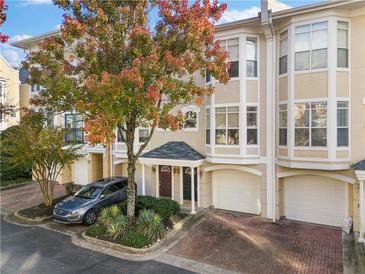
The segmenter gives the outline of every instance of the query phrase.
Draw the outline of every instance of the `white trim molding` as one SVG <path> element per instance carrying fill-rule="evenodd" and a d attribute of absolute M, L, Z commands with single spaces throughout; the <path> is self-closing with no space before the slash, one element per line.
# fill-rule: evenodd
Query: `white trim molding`
<path fill-rule="evenodd" d="M 303 170 L 296 170 L 298 171 L 293 171 L 283 172 L 277 173 L 277 177 L 280 178 L 290 177 L 294 176 L 311 175 L 319 176 L 324 177 L 330 178 L 342 181 L 343 182 L 351 184 L 354 184 L 356 180 L 350 177 L 330 172 L 323 171 Z"/>
<path fill-rule="evenodd" d="M 263 175 L 263 172 L 255 169 L 241 166 L 233 165 L 213 165 L 215 166 L 211 166 L 204 169 L 204 172 L 208 172 L 218 170 L 236 170 L 241 171 L 246 173 L 250 173 L 260 177 Z"/>

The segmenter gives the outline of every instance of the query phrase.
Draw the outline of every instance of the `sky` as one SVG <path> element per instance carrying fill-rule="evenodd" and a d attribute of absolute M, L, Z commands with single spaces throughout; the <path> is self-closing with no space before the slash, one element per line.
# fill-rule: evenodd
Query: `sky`
<path fill-rule="evenodd" d="M 9 64 L 15 67 L 19 66 L 25 55 L 24 51 L 11 46 L 9 44 L 29 37 L 58 29 L 62 23 L 62 16 L 64 12 L 60 9 L 52 4 L 52 0 L 5 0 L 5 3 L 8 7 L 7 16 L 7 20 L 1 28 L 1 32 L 9 35 L 9 43 L 0 45 L 1 55 L 7 60 Z M 260 0 L 219 0 L 228 4 L 227 10 L 223 15 L 220 23 L 223 23 L 257 16 L 257 14 L 260 10 Z M 282 0 L 280 1 L 292 7 L 296 7 L 311 4 L 321 0 Z"/>

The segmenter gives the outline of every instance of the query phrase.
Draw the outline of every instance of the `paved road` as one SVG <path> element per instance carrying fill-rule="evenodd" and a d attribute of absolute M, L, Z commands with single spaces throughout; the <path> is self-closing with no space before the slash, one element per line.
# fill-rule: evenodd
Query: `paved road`
<path fill-rule="evenodd" d="M 78 247 L 72 244 L 69 237 L 55 232 L 40 228 L 32 227 L 23 227 L 8 223 L 1 218 L 1 238 L 0 271 L 2 274 L 9 273 L 13 274 L 28 273 L 46 274 L 51 273 L 95 273 L 100 274 L 113 273 L 192 273 L 187 271 L 165 264 L 154 261 L 140 262 L 133 262 L 120 259 L 109 256 Z"/>

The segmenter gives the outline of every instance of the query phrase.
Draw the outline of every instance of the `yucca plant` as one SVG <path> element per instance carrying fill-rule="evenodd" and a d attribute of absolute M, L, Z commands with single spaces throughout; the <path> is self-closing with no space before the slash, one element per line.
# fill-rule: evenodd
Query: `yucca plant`
<path fill-rule="evenodd" d="M 128 220 L 126 216 L 124 215 L 119 215 L 106 225 L 106 232 L 107 236 L 112 237 L 114 240 L 122 236 L 125 231 L 126 231 L 128 224 Z"/>
<path fill-rule="evenodd" d="M 144 209 L 145 210 L 140 211 L 136 224 L 137 228 L 137 231 L 146 237 L 151 241 L 155 241 L 163 237 L 165 230 L 162 222 L 162 218 L 152 210 L 148 210 Z"/>
<path fill-rule="evenodd" d="M 101 210 L 99 218 L 99 222 L 103 225 L 106 226 L 111 223 L 118 217 L 122 215 L 121 212 L 120 208 L 116 205 L 114 205 L 109 207 L 108 207 Z"/>

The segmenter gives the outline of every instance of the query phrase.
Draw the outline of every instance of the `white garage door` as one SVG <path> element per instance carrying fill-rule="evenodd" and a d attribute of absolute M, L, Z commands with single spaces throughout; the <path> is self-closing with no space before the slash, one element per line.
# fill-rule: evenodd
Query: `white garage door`
<path fill-rule="evenodd" d="M 88 160 L 86 159 L 80 159 L 74 163 L 73 166 L 72 175 L 73 173 L 73 182 L 76 184 L 81 185 L 85 185 L 89 183 L 88 180 Z"/>
<path fill-rule="evenodd" d="M 340 181 L 322 177 L 314 176 L 299 176 L 286 178 L 284 182 L 284 215 L 289 219 L 334 226 L 341 226 L 344 219 L 347 215 L 346 196 L 347 195 L 345 183 Z"/>
<path fill-rule="evenodd" d="M 259 214 L 261 210 L 260 199 L 260 184 L 259 179 L 257 176 L 239 171 L 229 170 L 212 171 L 213 195 L 213 204 L 215 208 L 235 211 L 255 214 Z"/>

